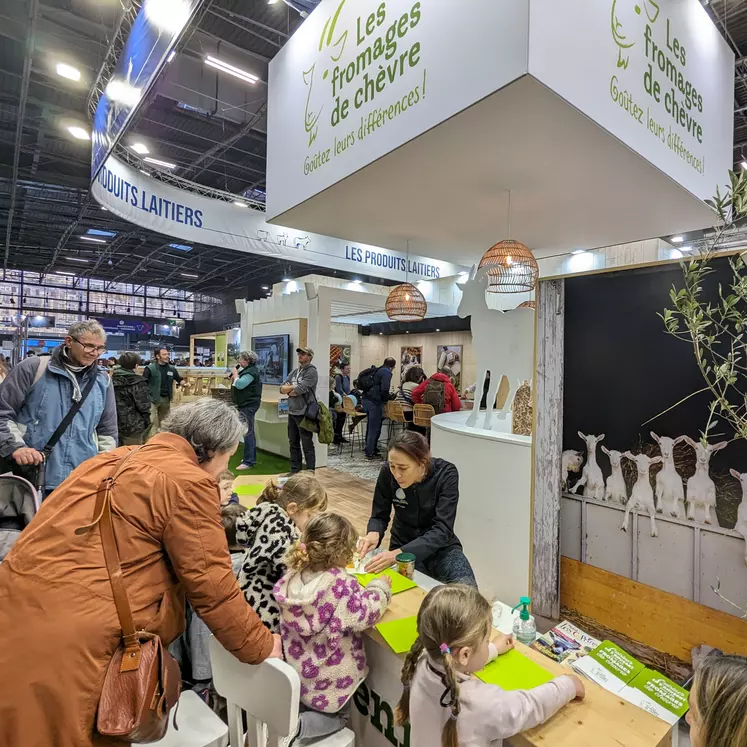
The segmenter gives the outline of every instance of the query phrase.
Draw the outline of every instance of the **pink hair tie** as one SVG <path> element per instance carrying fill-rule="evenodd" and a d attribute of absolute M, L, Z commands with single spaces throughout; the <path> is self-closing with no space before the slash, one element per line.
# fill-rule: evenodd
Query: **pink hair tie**
<path fill-rule="evenodd" d="M 439 648 L 442 655 L 451 654 L 451 652 L 450 648 L 447 644 L 443 643 L 441 643 Z"/>
<path fill-rule="evenodd" d="M 307 550 L 305 543 L 300 542 L 299 545 L 299 547 L 302 552 L 306 552 Z"/>

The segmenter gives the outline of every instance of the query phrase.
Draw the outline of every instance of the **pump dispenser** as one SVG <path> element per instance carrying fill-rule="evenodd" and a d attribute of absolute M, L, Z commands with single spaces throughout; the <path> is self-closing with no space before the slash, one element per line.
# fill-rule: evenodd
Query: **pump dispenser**
<path fill-rule="evenodd" d="M 527 646 L 531 645 L 536 639 L 537 635 L 535 619 L 529 612 L 529 608 L 532 600 L 528 597 L 520 597 L 520 603 L 513 608 L 512 612 L 521 608 L 520 615 L 514 620 L 513 630 L 514 638 Z"/>

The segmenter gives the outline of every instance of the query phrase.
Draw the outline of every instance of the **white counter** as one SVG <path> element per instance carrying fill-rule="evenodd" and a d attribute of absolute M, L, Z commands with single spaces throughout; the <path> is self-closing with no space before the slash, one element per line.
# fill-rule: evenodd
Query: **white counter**
<path fill-rule="evenodd" d="M 444 458 L 457 466 L 460 477 L 460 499 L 456 524 L 456 532 L 475 572 L 480 590 L 491 601 L 501 599 L 511 604 L 517 604 L 520 596 L 529 595 L 532 530 L 531 484 L 532 476 L 532 441 L 530 437 L 510 434 L 510 420 L 493 420 L 494 429 L 469 428 L 466 424 L 470 411 L 437 415 L 432 420 L 432 450 L 434 456 Z M 481 413 L 477 423 L 483 422 Z"/>

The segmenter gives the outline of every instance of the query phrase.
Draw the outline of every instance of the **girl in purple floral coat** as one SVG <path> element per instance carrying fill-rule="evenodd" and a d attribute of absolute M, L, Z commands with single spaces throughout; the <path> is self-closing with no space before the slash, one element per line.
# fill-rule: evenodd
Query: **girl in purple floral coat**
<path fill-rule="evenodd" d="M 281 611 L 280 629 L 286 661 L 298 672 L 301 682 L 301 712 L 295 740 L 317 739 L 340 730 L 346 725 L 348 701 L 368 673 L 362 632 L 377 623 L 385 612 L 391 598 L 391 583 L 388 577 L 372 580 L 365 589 L 344 568 L 352 561 L 357 543 L 357 532 L 346 518 L 333 513 L 322 513 L 310 519 L 299 542 L 292 547 L 286 559 L 288 571 L 275 586 L 274 593 Z"/>

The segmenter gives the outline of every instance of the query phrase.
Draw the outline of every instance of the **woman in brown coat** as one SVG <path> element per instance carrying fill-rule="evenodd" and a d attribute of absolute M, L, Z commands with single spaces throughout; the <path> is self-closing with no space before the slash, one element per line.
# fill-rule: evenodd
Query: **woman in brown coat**
<path fill-rule="evenodd" d="M 82 464 L 47 500 L 0 567 L 0 747 L 102 747 L 111 743 L 95 733 L 95 719 L 105 671 L 122 637 L 103 554 L 98 526 L 87 534 L 75 535 L 75 529 L 92 523 L 95 494 L 102 480 L 115 473 L 132 449 L 124 448 L 98 456 Z M 115 480 L 112 497 L 113 526 L 136 628 L 156 632 L 167 645 L 182 632 L 185 620 L 185 597 L 223 646 L 243 662 L 258 663 L 271 655 L 282 655 L 278 636 L 273 636 L 246 602 L 235 580 L 220 515 L 220 499 L 215 476 L 225 469 L 246 428 L 235 409 L 214 400 L 203 400 L 175 409 L 161 433 L 130 457 Z"/>

